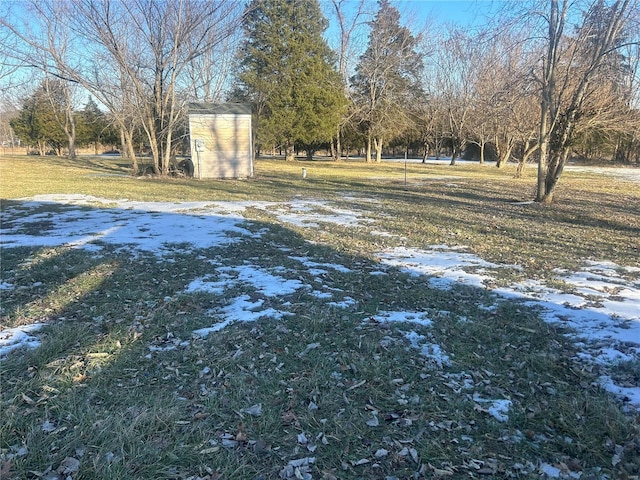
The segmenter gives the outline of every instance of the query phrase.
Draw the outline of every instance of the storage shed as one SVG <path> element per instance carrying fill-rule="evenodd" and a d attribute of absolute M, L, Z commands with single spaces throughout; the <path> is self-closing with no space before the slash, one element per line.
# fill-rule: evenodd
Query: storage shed
<path fill-rule="evenodd" d="M 191 157 L 193 165 L 193 174 L 195 178 L 245 178 L 253 176 L 252 112 L 250 105 L 230 103 L 221 104 L 203 103 L 191 103 L 188 108 Z"/>

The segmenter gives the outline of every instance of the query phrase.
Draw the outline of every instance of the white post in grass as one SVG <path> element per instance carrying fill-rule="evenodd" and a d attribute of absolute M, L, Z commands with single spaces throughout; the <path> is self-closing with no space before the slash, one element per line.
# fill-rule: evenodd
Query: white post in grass
<path fill-rule="evenodd" d="M 404 180 L 405 188 L 407 187 L 407 168 L 408 150 L 408 146 L 407 149 L 405 151 L 405 167 L 404 172 L 405 176 Z"/>

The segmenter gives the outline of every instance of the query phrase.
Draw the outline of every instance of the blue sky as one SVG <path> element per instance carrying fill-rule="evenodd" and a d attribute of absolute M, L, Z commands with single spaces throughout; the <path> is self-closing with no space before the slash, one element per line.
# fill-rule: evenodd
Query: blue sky
<path fill-rule="evenodd" d="M 391 0 L 392 4 L 398 8 L 402 15 L 403 24 L 418 33 L 428 22 L 430 29 L 444 28 L 444 25 L 450 23 L 457 24 L 463 27 L 468 26 L 478 26 L 486 22 L 487 16 L 494 12 L 506 3 L 506 0 Z M 329 0 L 319 0 L 331 23 L 335 20 L 329 13 L 332 8 Z M 332 25 L 326 34 L 332 47 L 337 48 L 335 32 L 331 33 Z M 374 15 L 378 7 L 376 0 L 368 0 L 368 10 Z M 347 0 L 355 7 L 357 0 Z M 359 48 L 364 48 L 366 39 L 360 39 L 363 43 Z M 18 1 L 17 8 L 22 5 Z"/>
<path fill-rule="evenodd" d="M 429 20 L 436 24 L 447 23 L 453 23 L 462 26 L 477 26 L 486 23 L 488 17 L 492 16 L 498 10 L 506 4 L 505 0 L 397 0 L 393 2 L 404 15 L 407 21 L 411 21 L 409 12 L 414 12 L 420 25 Z"/>
<path fill-rule="evenodd" d="M 427 23 L 431 29 L 448 24 L 455 24 L 461 27 L 478 27 L 487 23 L 489 18 L 506 5 L 507 0 L 391 0 L 392 4 L 401 12 L 403 25 L 408 27 L 415 32 L 420 31 Z M 333 11 L 330 0 L 320 0 L 324 10 L 330 22 L 328 34 L 329 38 L 333 36 L 332 29 L 334 20 Z M 378 8 L 376 0 L 368 0 L 367 10 L 374 14 Z M 347 0 L 347 7 L 350 3 L 355 10 L 358 0 Z"/>
<path fill-rule="evenodd" d="M 446 25 L 451 24 L 471 30 L 482 26 L 490 22 L 491 17 L 495 17 L 496 12 L 505 7 L 507 0 L 391 0 L 392 4 L 400 11 L 402 25 L 407 27 L 415 33 L 426 31 L 427 33 L 445 29 Z M 331 0 L 320 0 L 323 10 L 329 21 L 329 27 L 325 34 L 329 44 L 332 48 L 337 49 L 339 36 Z M 366 39 L 356 34 L 352 40 L 356 55 L 366 47 Z M 371 14 L 362 21 L 370 20 L 377 11 L 378 3 L 374 0 L 367 0 L 366 10 Z M 354 11 L 360 0 L 346 0 L 347 23 L 351 20 L 349 5 Z M 365 32 L 367 27 L 363 27 Z"/>

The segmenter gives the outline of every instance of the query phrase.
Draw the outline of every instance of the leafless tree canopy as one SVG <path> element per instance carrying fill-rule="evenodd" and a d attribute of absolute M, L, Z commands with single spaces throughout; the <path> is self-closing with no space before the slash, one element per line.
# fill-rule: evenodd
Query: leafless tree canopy
<path fill-rule="evenodd" d="M 243 11 L 241 1 L 210 2 L 199 0 L 157 2 L 152 0 L 131 0 L 126 2 L 106 0 L 33 0 L 23 4 L 28 17 L 21 17 L 15 7 L 2 21 L 3 33 L 15 40 L 19 46 L 13 55 L 16 61 L 36 68 L 46 76 L 53 76 L 83 86 L 110 111 L 121 133 L 130 157 L 135 158 L 132 140 L 135 129 L 144 130 L 156 173 L 168 173 L 173 148 L 183 120 L 184 106 L 189 99 L 219 100 L 233 51 L 232 39 L 237 34 Z"/>
<path fill-rule="evenodd" d="M 448 155 L 453 165 L 462 154 L 502 166 L 517 160 L 519 176 L 530 159 L 538 161 L 537 201 L 549 202 L 567 161 L 574 156 L 640 163 L 640 6 L 638 0 L 534 0 L 506 2 L 495 17 L 472 29 L 429 22 L 418 32 L 388 0 L 332 0 L 322 4 L 332 27 L 325 33 L 336 54 L 336 68 L 342 76 L 351 105 L 335 129 L 332 151 L 337 160 L 352 147 L 361 152 L 375 148 L 377 156 L 399 144 L 420 155 Z M 73 111 L 78 91 L 87 91 L 107 110 L 121 137 L 123 148 L 137 170 L 136 153 L 142 147 L 133 139 L 143 133 L 145 150 L 152 156 L 156 173 L 167 174 L 173 153 L 184 131 L 184 105 L 189 101 L 220 101 L 232 89 L 246 1 L 171 0 L 160 2 L 153 0 L 5 0 L 0 3 L 0 81 L 5 88 L 3 103 L 18 103 L 7 98 L 12 87 L 42 79 L 56 80 L 58 101 L 61 87 L 68 108 L 59 125 L 68 137 L 69 153 L 73 157 Z"/>

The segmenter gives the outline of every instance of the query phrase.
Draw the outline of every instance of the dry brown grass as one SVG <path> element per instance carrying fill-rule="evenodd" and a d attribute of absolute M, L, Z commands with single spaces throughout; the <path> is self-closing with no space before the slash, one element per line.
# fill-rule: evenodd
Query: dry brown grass
<path fill-rule="evenodd" d="M 597 373 L 576 365 L 572 344 L 533 310 L 515 302 L 499 301 L 482 288 L 456 287 L 446 291 L 432 288 L 427 279 L 392 270 L 385 277 L 367 274 L 379 268 L 371 254 L 388 246 L 464 245 L 487 260 L 521 265 L 525 269 L 508 275 L 543 278 L 555 268 L 572 268 L 589 258 L 638 267 L 640 185 L 586 173 L 568 173 L 561 181 L 555 205 L 515 204 L 533 197 L 533 172 L 520 181 L 511 178 L 513 171 L 477 166 L 409 165 L 405 186 L 403 164 L 367 165 L 356 163 L 258 161 L 256 179 L 244 181 L 197 181 L 109 176 L 127 167 L 92 158 L 71 164 L 57 159 L 1 158 L 3 205 L 35 194 L 80 193 L 99 197 L 165 201 L 314 198 L 338 202 L 350 195 L 349 204 L 398 237 L 375 237 L 366 230 L 327 225 L 315 230 L 284 226 L 262 211 L 252 211 L 253 227 L 264 235 L 237 245 L 175 254 L 161 261 L 152 254 L 133 257 L 106 246 L 101 255 L 62 248 L 3 248 L 0 281 L 11 281 L 17 288 L 3 292 L 2 323 L 13 325 L 48 319 L 41 348 L 13 355 L 3 361 L 0 412 L 0 454 L 2 478 L 163 479 L 267 479 L 309 474 L 313 479 L 468 478 L 539 478 L 542 463 L 588 478 L 637 478 L 640 453 L 638 416 L 630 415 L 595 385 Z M 357 300 L 353 308 L 335 308 L 303 289 L 267 305 L 288 308 L 292 317 L 232 325 L 205 339 L 192 338 L 192 330 L 210 325 L 209 312 L 248 290 L 231 285 L 223 295 L 183 293 L 190 279 L 212 272 L 212 265 L 236 266 L 257 263 L 265 269 L 287 266 L 287 276 L 313 285 L 313 274 L 289 258 L 296 255 L 350 267 L 351 273 L 333 273 L 323 279 L 328 286 Z M 425 312 L 433 322 L 431 327 L 377 322 L 370 318 L 382 310 Z M 411 346 L 405 334 L 410 330 L 439 346 L 453 359 L 450 365 L 438 365 Z M 481 399 L 510 399 L 509 420 L 497 422 Z M 620 371 L 632 379 L 637 365 L 623 365 Z M 46 207 L 54 220 L 59 207 Z M 309 175 L 304 181 L 299 172 L 304 165 Z M 152 351 L 149 347 L 177 347 Z"/>

